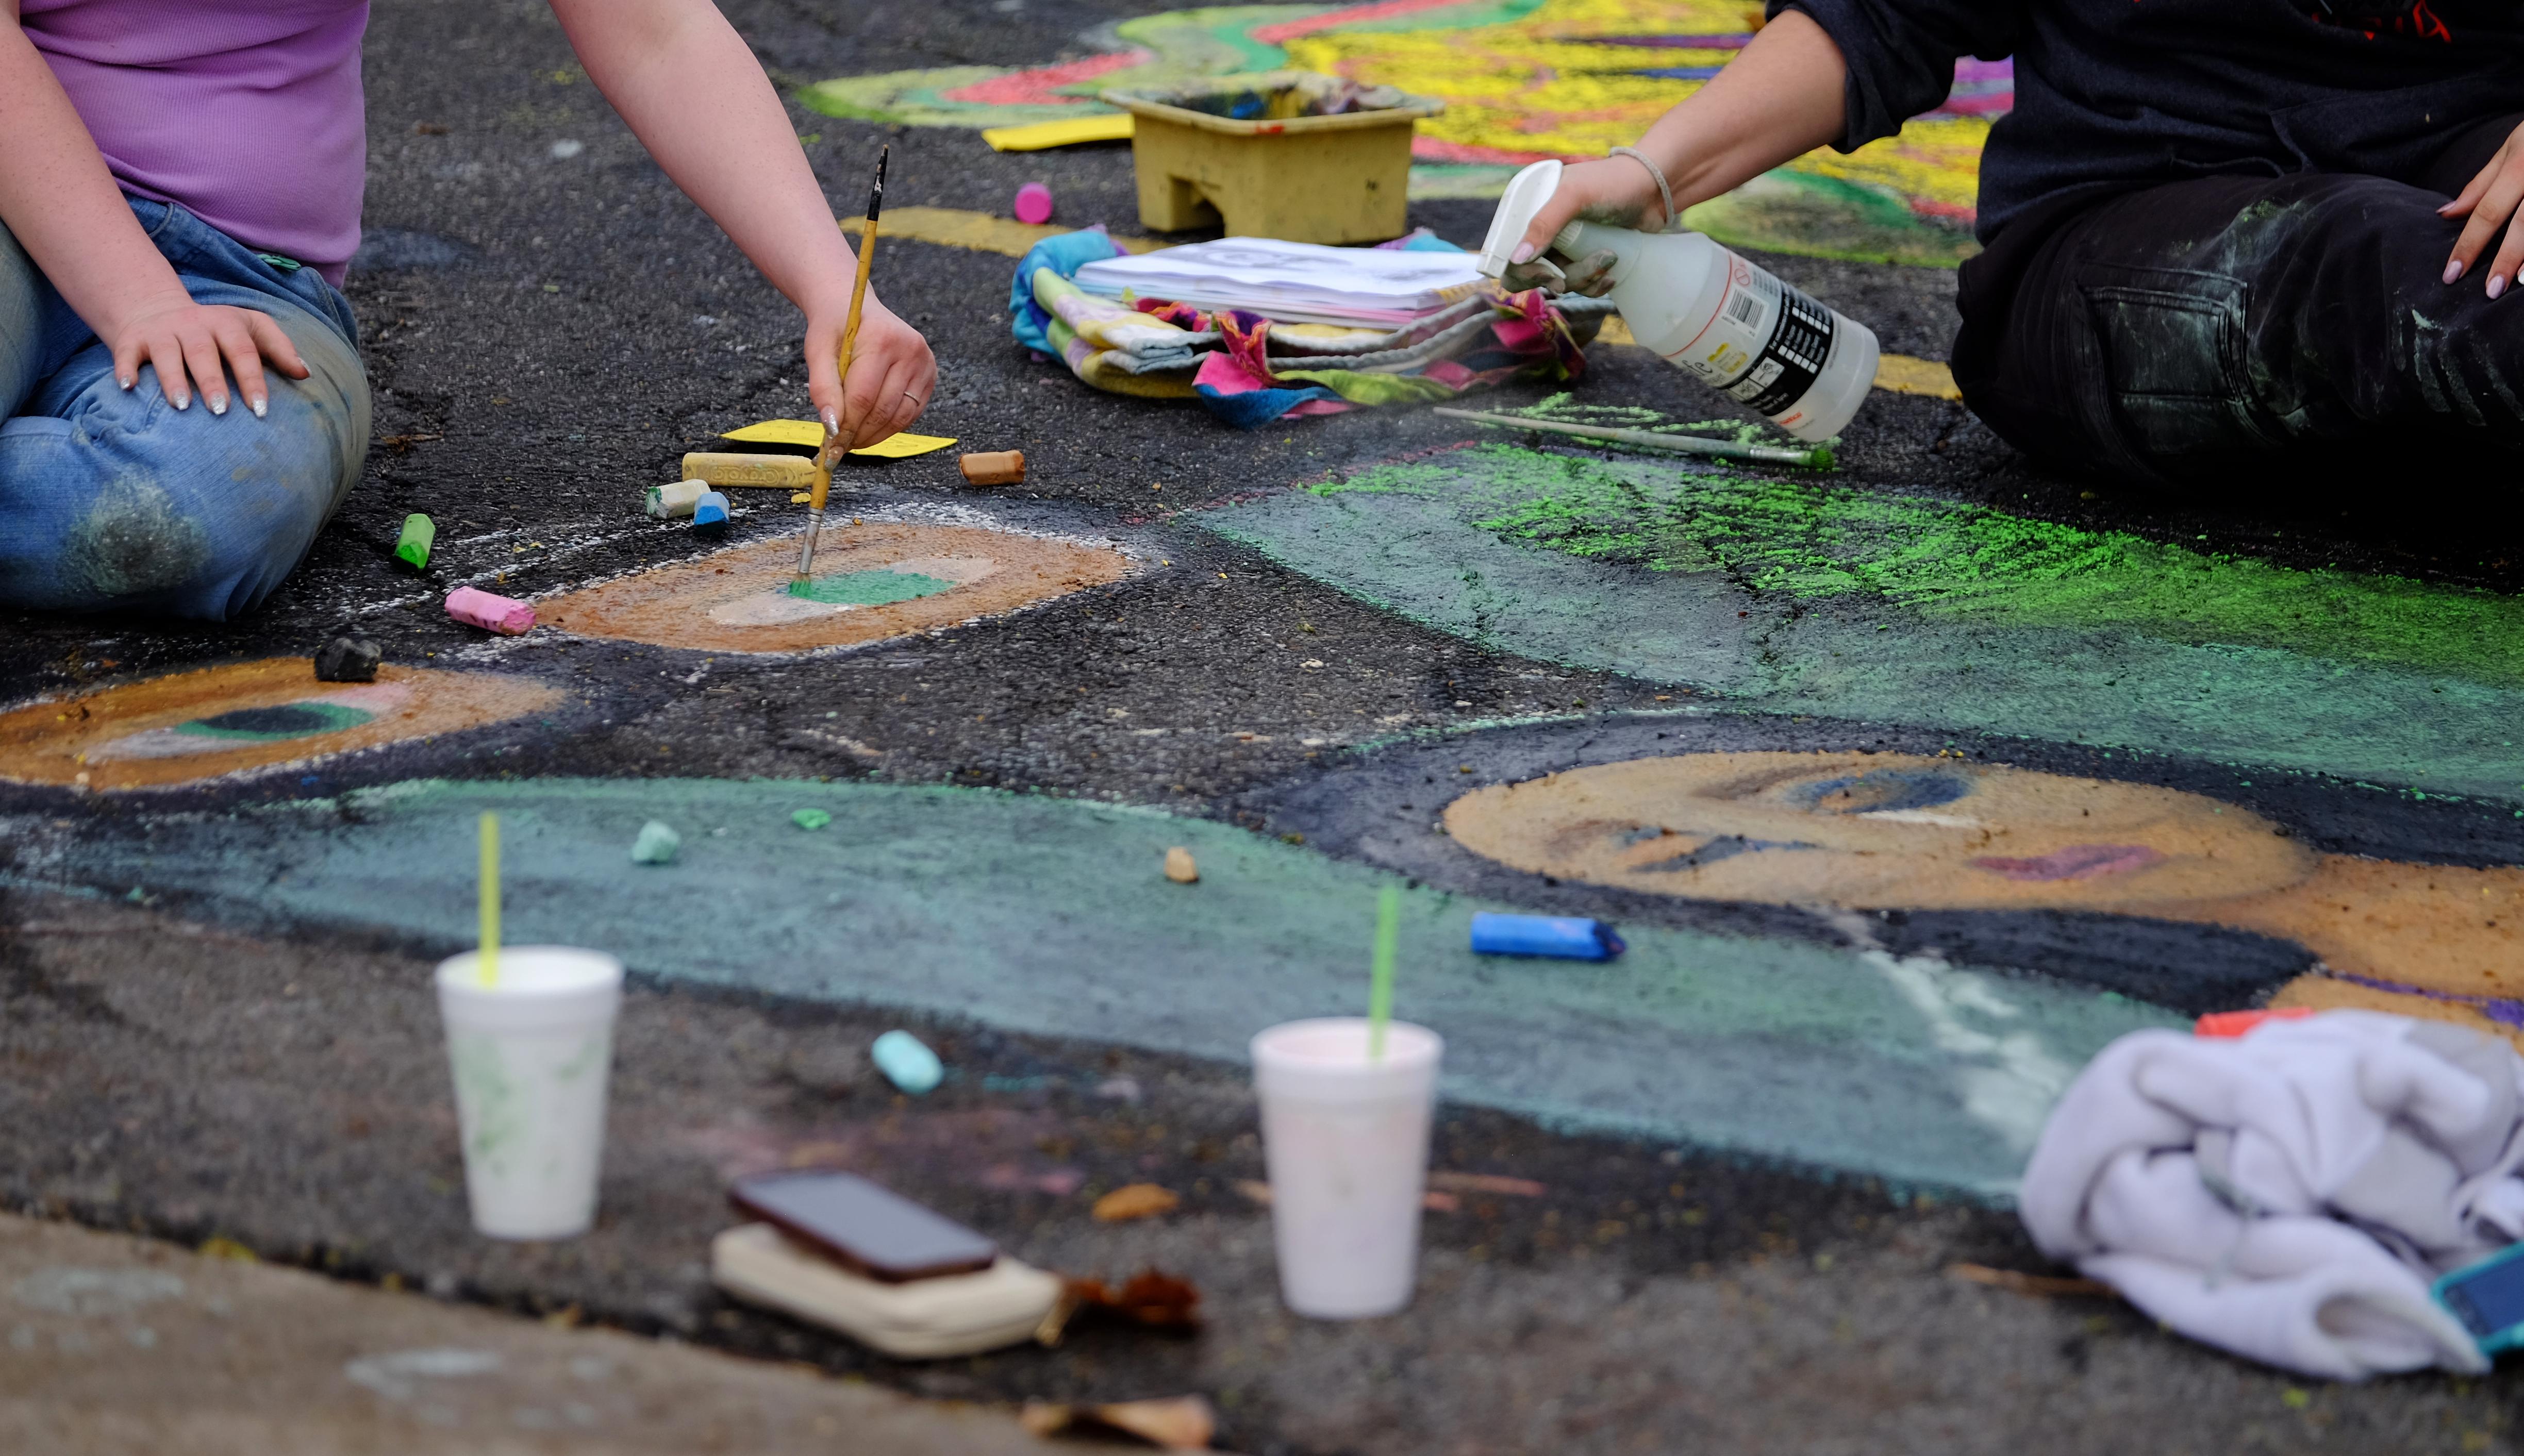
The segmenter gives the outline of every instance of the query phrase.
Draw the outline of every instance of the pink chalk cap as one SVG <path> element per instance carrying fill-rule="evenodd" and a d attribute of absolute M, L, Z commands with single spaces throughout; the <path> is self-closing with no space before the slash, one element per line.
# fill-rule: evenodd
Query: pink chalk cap
<path fill-rule="evenodd" d="M 1013 207 L 1014 215 L 1019 221 L 1030 224 L 1042 224 L 1050 221 L 1054 211 L 1052 194 L 1046 186 L 1040 182 L 1029 182 L 1020 187 L 1015 196 Z"/>
<path fill-rule="evenodd" d="M 506 635 L 519 635 L 532 628 L 536 621 L 535 611 L 529 604 L 481 591 L 471 587 L 459 587 L 446 598 L 445 608 L 458 621 Z"/>

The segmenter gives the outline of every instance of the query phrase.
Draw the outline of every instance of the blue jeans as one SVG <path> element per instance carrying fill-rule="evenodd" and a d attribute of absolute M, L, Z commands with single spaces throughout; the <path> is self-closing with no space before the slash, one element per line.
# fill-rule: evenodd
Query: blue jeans
<path fill-rule="evenodd" d="M 133 213 L 198 303 L 255 309 L 278 322 L 313 372 L 301 382 L 267 369 L 268 414 L 260 419 L 239 400 L 223 416 L 211 413 L 196 383 L 190 410 L 174 410 L 146 364 L 129 392 L 115 382 L 111 351 L 66 304 L 6 228 L 0 225 L 0 607 L 66 611 L 130 610 L 221 621 L 250 611 L 283 582 L 361 475 L 370 433 L 370 401 L 349 302 L 312 269 L 274 265 L 178 207 L 134 199 Z"/>

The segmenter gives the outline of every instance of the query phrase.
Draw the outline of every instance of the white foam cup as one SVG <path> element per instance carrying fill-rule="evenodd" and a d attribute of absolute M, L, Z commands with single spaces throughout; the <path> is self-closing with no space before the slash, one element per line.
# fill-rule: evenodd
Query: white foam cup
<path fill-rule="evenodd" d="M 1368 1022 L 1363 1018 L 1323 1018 L 1285 1023 L 1262 1032 L 1250 1043 L 1260 1105 L 1276 1252 L 1284 1299 L 1293 1312 L 1318 1319 L 1353 1319 L 1394 1313 L 1407 1305 L 1413 1294 L 1434 1089 L 1443 1039 L 1420 1025 L 1387 1023 L 1382 1059 L 1368 1058 Z"/>
<path fill-rule="evenodd" d="M 449 1047 L 471 1214 L 477 1233 L 497 1239 L 547 1240 L 582 1235 L 593 1226 L 606 1117 L 613 1025 L 620 1001 L 623 967 L 613 956 L 572 947 L 522 946 L 500 949 L 496 985 L 483 983 L 477 951 L 443 960 L 435 975 Z"/>

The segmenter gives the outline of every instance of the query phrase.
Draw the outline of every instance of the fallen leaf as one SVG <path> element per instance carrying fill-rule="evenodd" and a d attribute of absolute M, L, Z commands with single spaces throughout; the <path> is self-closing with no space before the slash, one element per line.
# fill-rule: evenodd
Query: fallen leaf
<path fill-rule="evenodd" d="M 1097 1405 L 1028 1402 L 1020 1411 L 1019 1422 L 1028 1432 L 1040 1437 L 1067 1432 L 1085 1434 L 1128 1434 L 1164 1449 L 1206 1450 L 1216 1429 L 1216 1414 L 1204 1396 L 1188 1395 Z"/>
<path fill-rule="evenodd" d="M 1097 1279 L 1066 1279 L 1062 1298 L 1052 1317 L 1038 1332 L 1038 1339 L 1054 1344 L 1072 1318 L 1081 1313 L 1105 1315 L 1149 1328 L 1186 1332 L 1199 1329 L 1199 1290 L 1188 1281 L 1151 1268 L 1135 1276 L 1116 1291 Z"/>
<path fill-rule="evenodd" d="M 1112 1222 L 1129 1221 L 1161 1215 L 1172 1211 L 1180 1205 L 1180 1197 L 1167 1189 L 1151 1184 L 1134 1184 L 1115 1189 L 1098 1198 L 1092 1207 L 1092 1215 L 1097 1221 Z"/>

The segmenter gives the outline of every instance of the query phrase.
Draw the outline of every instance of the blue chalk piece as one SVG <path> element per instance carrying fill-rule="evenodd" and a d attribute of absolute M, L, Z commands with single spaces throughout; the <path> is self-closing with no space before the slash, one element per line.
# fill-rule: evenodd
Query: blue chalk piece
<path fill-rule="evenodd" d="M 1594 919 L 1479 912 L 1472 918 L 1471 948 L 1477 953 L 1598 960 L 1605 960 L 1621 953 L 1626 946 L 1611 928 Z"/>
<path fill-rule="evenodd" d="M 695 506 L 693 517 L 693 528 L 700 533 L 712 535 L 723 533 L 729 524 L 730 509 L 727 497 L 722 492 L 708 491 L 700 496 Z"/>
<path fill-rule="evenodd" d="M 935 1089 L 943 1079 L 944 1067 L 936 1053 L 911 1033 L 898 1029 L 882 1034 L 872 1044 L 871 1057 L 881 1072 L 900 1091 L 913 1095 L 922 1095 Z"/>

